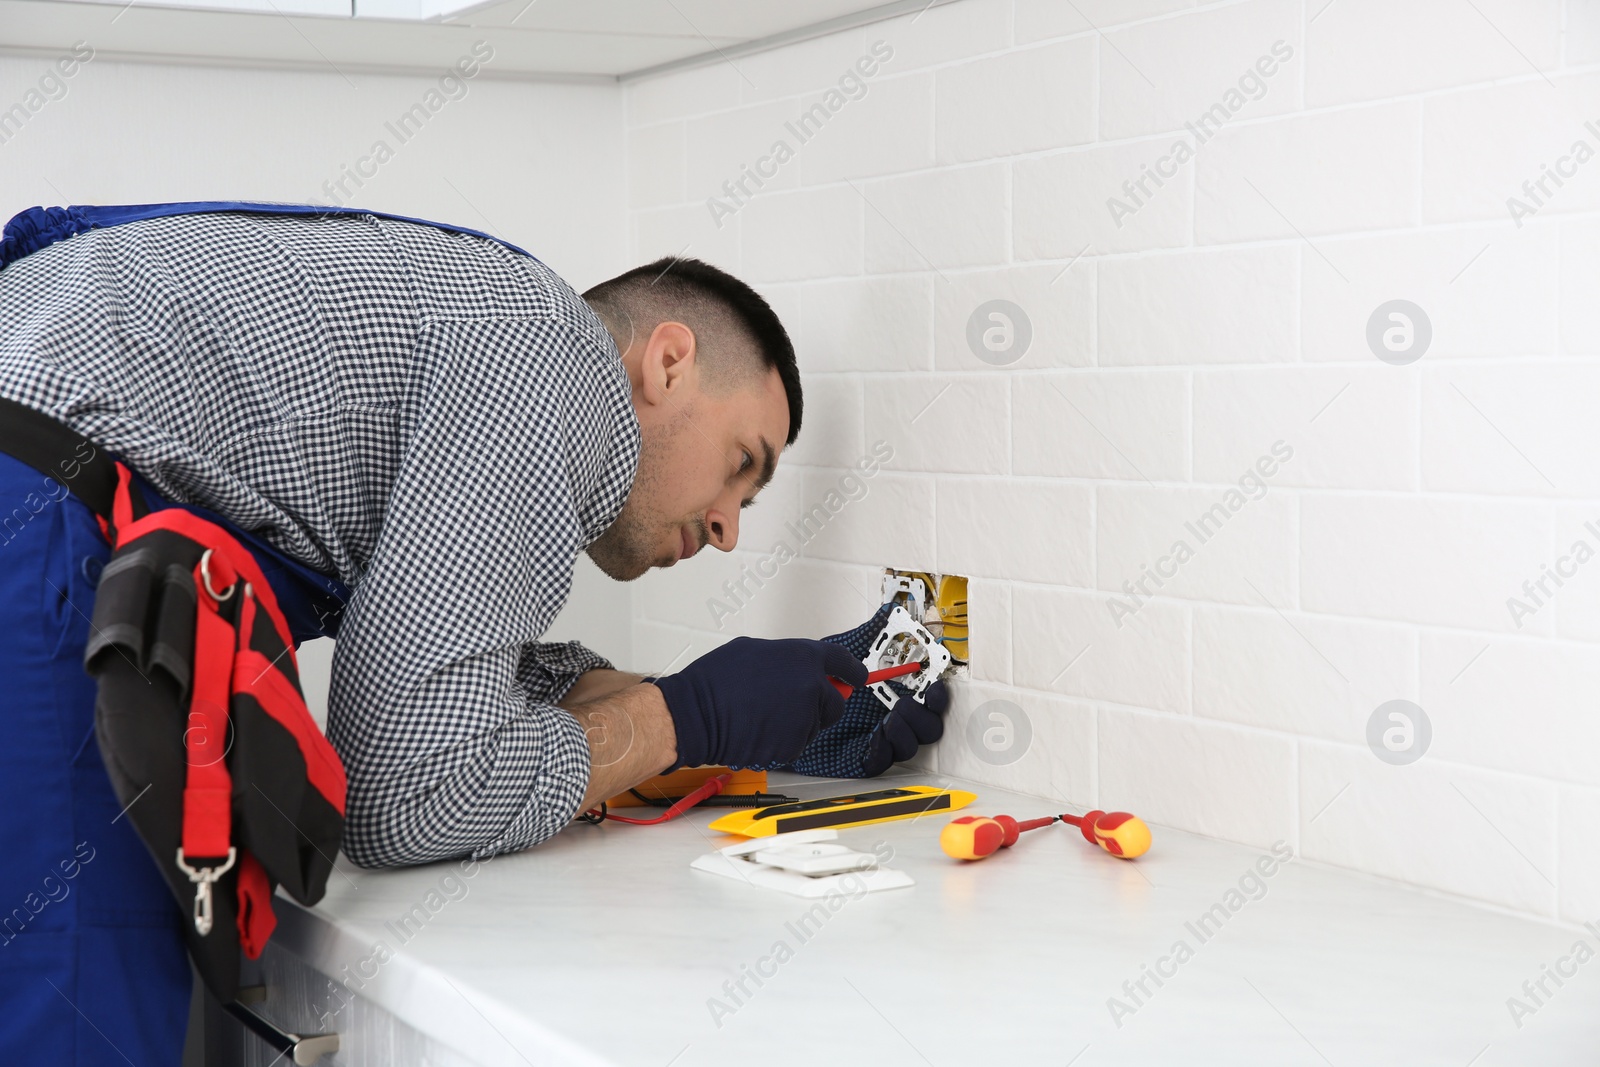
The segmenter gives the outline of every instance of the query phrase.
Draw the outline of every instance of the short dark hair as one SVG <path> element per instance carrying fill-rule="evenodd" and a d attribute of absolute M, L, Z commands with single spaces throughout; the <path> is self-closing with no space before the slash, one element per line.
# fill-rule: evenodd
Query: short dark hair
<path fill-rule="evenodd" d="M 589 289 L 582 296 L 610 326 L 632 319 L 642 313 L 653 318 L 650 328 L 671 317 L 669 310 L 689 316 L 695 311 L 715 310 L 728 317 L 756 348 L 760 370 L 777 370 L 787 398 L 790 424 L 786 444 L 793 444 L 800 430 L 803 409 L 802 392 L 794 347 L 785 328 L 767 301 L 748 285 L 723 270 L 697 259 L 666 257 L 634 269 Z"/>

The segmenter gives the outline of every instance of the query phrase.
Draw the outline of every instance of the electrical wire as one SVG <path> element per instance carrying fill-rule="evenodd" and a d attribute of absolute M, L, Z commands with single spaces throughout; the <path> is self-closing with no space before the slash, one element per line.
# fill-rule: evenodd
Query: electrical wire
<path fill-rule="evenodd" d="M 782 804 L 798 803 L 800 798 L 780 794 L 756 792 L 757 793 L 725 793 L 702 798 L 697 806 L 702 807 L 755 808 Z M 637 789 L 630 789 L 629 793 L 644 805 L 659 808 L 669 807 L 680 798 L 658 797 L 648 797 Z"/>
<path fill-rule="evenodd" d="M 597 824 L 604 821 L 614 821 L 632 825 L 653 825 L 663 823 L 677 817 L 707 798 L 721 793 L 731 778 L 731 774 L 725 773 L 708 779 L 699 787 L 676 802 L 661 815 L 651 819 L 636 819 L 608 813 L 604 802 L 597 809 L 580 816 L 585 821 Z"/>
<path fill-rule="evenodd" d="M 937 591 L 935 602 L 943 626 L 940 641 L 956 661 L 965 662 L 969 661 L 968 642 L 968 633 L 967 579 L 958 576 L 946 575 L 941 578 Z"/>

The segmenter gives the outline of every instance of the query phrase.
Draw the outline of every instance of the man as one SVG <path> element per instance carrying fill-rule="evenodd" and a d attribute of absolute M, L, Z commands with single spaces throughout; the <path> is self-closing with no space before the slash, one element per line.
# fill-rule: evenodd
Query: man
<path fill-rule="evenodd" d="M 383 866 L 519 850 L 547 839 L 596 802 L 675 765 L 773 766 L 791 761 L 843 708 L 829 675 L 860 686 L 866 670 L 835 644 L 740 640 L 650 684 L 576 644 L 538 643 L 567 598 L 578 551 L 620 581 L 738 541 L 739 521 L 800 429 L 803 400 L 792 345 L 774 312 L 749 286 L 697 260 L 659 261 L 578 295 L 539 261 L 479 234 L 370 214 L 289 214 L 270 211 L 184 213 L 91 230 L 27 254 L 0 272 L 0 397 L 49 416 L 120 459 L 168 502 L 207 509 L 254 538 L 279 572 L 303 571 L 350 595 L 321 616 L 323 631 L 337 634 L 327 728 L 349 778 L 344 850 L 358 865 Z M 12 507 L 40 482 L 36 473 L 0 454 L 0 596 L 16 638 L 0 657 L 14 687 L 0 767 L 0 908 L 34 893 L 42 873 L 73 860 L 70 894 L 0 933 L 0 1048 L 43 1062 L 106 1062 L 108 1042 L 136 1063 L 174 1062 L 188 982 L 171 900 L 111 795 L 93 738 L 93 690 L 81 667 L 96 579 L 109 549 L 77 500 L 49 491 L 50 507 Z"/>

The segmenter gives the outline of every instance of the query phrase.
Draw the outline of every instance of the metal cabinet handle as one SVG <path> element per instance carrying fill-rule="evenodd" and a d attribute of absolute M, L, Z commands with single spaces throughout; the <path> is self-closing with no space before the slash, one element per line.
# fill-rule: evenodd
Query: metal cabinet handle
<path fill-rule="evenodd" d="M 226 1010 L 281 1055 L 287 1054 L 298 1067 L 310 1067 L 323 1057 L 339 1051 L 340 1041 L 338 1033 L 328 1034 L 302 1035 L 285 1032 L 263 1018 L 246 1005 L 265 1000 L 265 987 L 247 987 L 240 990 L 239 999 L 233 1003 L 223 1005 Z"/>

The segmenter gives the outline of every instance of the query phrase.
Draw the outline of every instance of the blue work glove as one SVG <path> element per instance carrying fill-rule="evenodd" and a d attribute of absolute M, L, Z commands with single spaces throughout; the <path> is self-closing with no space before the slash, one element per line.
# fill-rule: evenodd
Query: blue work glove
<path fill-rule="evenodd" d="M 948 689 L 942 680 L 930 685 L 924 695 L 925 703 L 919 703 L 910 695 L 901 696 L 882 722 L 869 736 L 861 767 L 862 777 L 875 777 L 885 772 L 894 762 L 902 762 L 913 757 L 920 746 L 937 742 L 943 734 L 945 712 L 949 703 Z"/>
<path fill-rule="evenodd" d="M 948 689 L 942 681 L 931 685 L 925 695 L 925 705 L 917 704 L 897 679 L 884 683 L 899 696 L 894 709 L 887 711 L 872 690 L 858 687 L 845 702 L 845 714 L 836 724 L 822 731 L 800 756 L 787 764 L 786 768 L 808 776 L 846 778 L 872 777 L 884 773 L 895 761 L 910 758 L 920 743 L 932 743 L 942 735 L 944 714 L 949 704 Z M 894 606 L 886 603 L 869 619 L 852 630 L 822 639 L 827 643 L 839 645 L 854 657 L 865 657 Z"/>
<path fill-rule="evenodd" d="M 677 736 L 677 766 L 721 765 L 738 768 L 764 768 L 794 761 L 819 732 L 838 721 L 844 713 L 844 700 L 829 681 L 829 675 L 857 688 L 865 684 L 867 669 L 859 659 L 837 644 L 801 639 L 767 640 L 740 637 L 699 658 L 681 672 L 655 680 L 673 720 Z"/>

